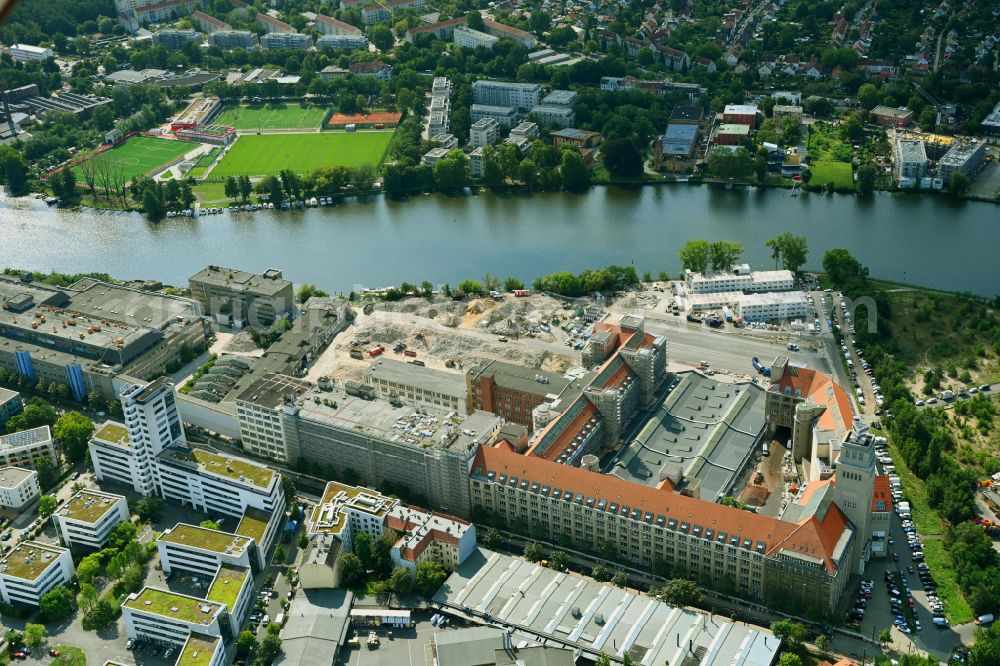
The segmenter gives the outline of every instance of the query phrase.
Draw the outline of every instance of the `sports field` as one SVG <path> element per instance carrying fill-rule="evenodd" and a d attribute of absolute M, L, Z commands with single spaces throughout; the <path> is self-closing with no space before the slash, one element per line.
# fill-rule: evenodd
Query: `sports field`
<path fill-rule="evenodd" d="M 213 124 L 230 126 L 238 130 L 319 129 L 327 111 L 325 107 L 305 106 L 298 104 L 277 104 L 272 105 L 238 106 L 224 108 L 212 121 Z"/>
<path fill-rule="evenodd" d="M 338 132 L 311 133 L 303 134 L 241 135 L 222 159 L 208 175 L 213 179 L 239 175 L 256 176 L 275 175 L 285 168 L 303 174 L 322 166 L 338 166 L 355 167 L 363 165 L 377 165 L 381 160 L 392 137 L 392 131 L 354 132 Z"/>
<path fill-rule="evenodd" d="M 123 177 L 126 183 L 135 177 L 149 172 L 201 146 L 197 142 L 164 139 L 148 136 L 134 136 L 115 147 L 89 158 L 88 162 L 95 162 L 93 173 L 98 187 L 105 187 L 105 179 Z M 71 168 L 80 183 L 87 182 L 84 175 L 84 163 Z M 97 162 L 105 162 L 107 165 L 96 165 Z"/>

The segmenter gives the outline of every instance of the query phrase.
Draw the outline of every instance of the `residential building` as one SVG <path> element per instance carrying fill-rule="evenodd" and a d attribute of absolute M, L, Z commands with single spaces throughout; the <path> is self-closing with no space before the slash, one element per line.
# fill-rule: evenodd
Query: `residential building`
<path fill-rule="evenodd" d="M 504 107 L 512 107 L 519 112 L 526 112 L 539 104 L 541 89 L 540 84 L 495 81 L 489 80 L 478 80 L 473 83 L 472 89 L 473 95 L 473 105 L 486 105 Z"/>
<path fill-rule="evenodd" d="M 526 137 L 521 135 L 516 135 L 512 133 L 502 143 L 512 145 L 517 149 L 519 157 L 524 157 L 530 154 L 532 146 L 532 141 Z"/>
<path fill-rule="evenodd" d="M 336 34 L 323 35 L 316 40 L 316 47 L 321 49 L 323 48 L 346 49 L 363 49 L 367 48 L 369 42 L 365 36 L 360 33 L 356 35 Z M 345 74 L 350 72 L 347 70 L 342 70 Z"/>
<path fill-rule="evenodd" d="M 502 39 L 509 39 L 518 43 L 529 49 L 534 48 L 537 43 L 535 39 L 529 32 L 497 22 L 491 19 L 483 17 L 486 32 Z"/>
<path fill-rule="evenodd" d="M 469 48 L 473 48 L 483 47 L 491 51 L 499 40 L 499 38 L 490 34 L 469 28 L 463 25 L 456 25 L 453 30 L 453 40 L 456 45 Z"/>
<path fill-rule="evenodd" d="M 945 155 L 938 162 L 938 177 L 947 185 L 953 173 L 961 173 L 971 179 L 975 176 L 986 155 L 986 143 L 981 141 L 955 142 Z"/>
<path fill-rule="evenodd" d="M 540 136 L 539 126 L 535 123 L 526 121 L 520 123 L 510 131 L 510 136 L 523 137 L 529 140 L 532 140 Z"/>
<path fill-rule="evenodd" d="M 776 124 L 780 122 L 787 117 L 793 118 L 796 122 L 801 122 L 803 115 L 803 109 L 801 106 L 789 105 L 775 105 L 772 110 L 772 116 Z"/>
<path fill-rule="evenodd" d="M 115 9 L 122 24 L 131 32 L 137 31 L 141 25 L 169 22 L 181 16 L 189 14 L 195 9 L 201 6 L 200 0 L 115 0 Z"/>
<path fill-rule="evenodd" d="M 362 20 L 365 25 L 369 25 L 390 19 L 395 10 L 408 8 L 417 11 L 422 11 L 425 7 L 425 0 L 391 0 L 383 2 L 377 1 L 373 4 L 362 7 L 361 12 Z"/>
<path fill-rule="evenodd" d="M 313 45 L 311 37 L 307 34 L 291 32 L 287 33 L 283 32 L 269 32 L 259 37 L 259 42 L 262 49 L 288 49 L 307 50 Z"/>
<path fill-rule="evenodd" d="M 491 440 L 501 426 L 497 416 L 476 410 L 469 414 L 442 406 L 424 404 L 418 407 L 400 409 L 389 402 L 353 389 L 350 395 L 337 386 L 321 391 L 304 381 L 281 375 L 270 375 L 256 381 L 235 398 L 243 442 L 263 442 L 273 447 L 273 458 L 283 462 L 303 462 L 317 469 L 355 471 L 367 486 L 378 487 L 384 484 L 406 487 L 416 496 L 423 496 L 430 507 L 465 516 L 468 511 L 468 486 L 460 480 L 478 443 Z"/>
<path fill-rule="evenodd" d="M 752 128 L 756 126 L 758 107 L 753 104 L 731 104 L 725 106 L 723 113 L 722 122 L 726 124 L 746 125 Z"/>
<path fill-rule="evenodd" d="M 704 293 L 741 291 L 747 293 L 756 293 L 774 291 L 787 291 L 794 288 L 795 281 L 794 274 L 787 270 L 763 271 L 750 271 L 749 266 L 745 265 L 734 267 L 733 271 L 717 271 L 704 274 L 686 270 L 684 276 L 687 291 L 691 293 Z"/>
<path fill-rule="evenodd" d="M 877 124 L 884 126 L 904 127 L 908 125 L 912 122 L 914 115 L 912 111 L 906 108 L 900 108 L 878 105 L 870 111 Z"/>
<path fill-rule="evenodd" d="M 568 145 L 583 149 L 584 148 L 591 148 L 599 144 L 603 138 L 600 133 L 574 128 L 566 128 L 551 132 L 551 136 L 554 147 L 558 148 L 564 145 Z"/>
<path fill-rule="evenodd" d="M 556 127 L 564 129 L 574 126 L 576 120 L 574 108 L 567 106 L 560 106 L 544 104 L 540 104 L 531 108 L 530 113 L 536 117 L 540 125 L 548 127 Z"/>
<path fill-rule="evenodd" d="M 466 411 L 481 410 L 493 413 L 508 421 L 520 424 L 529 428 L 533 427 L 533 411 L 543 403 L 551 403 L 582 389 L 582 385 L 567 377 L 556 373 L 498 361 L 489 361 L 472 366 L 466 373 L 467 388 L 466 393 L 468 401 Z"/>
<path fill-rule="evenodd" d="M 241 48 L 249 50 L 254 49 L 259 47 L 259 38 L 257 34 L 253 32 L 244 30 L 218 30 L 210 33 L 208 37 L 208 43 L 221 49 L 226 50 Z"/>
<path fill-rule="evenodd" d="M 703 94 L 708 90 L 694 83 L 682 83 L 669 80 L 657 81 L 642 80 L 632 76 L 625 77 L 602 77 L 600 84 L 601 89 L 612 92 L 620 92 L 628 90 L 635 90 L 663 96 L 676 93 L 687 94 L 692 105 Z"/>
<path fill-rule="evenodd" d="M 455 28 L 459 26 L 464 26 L 467 19 L 463 16 L 434 23 L 423 25 L 408 29 L 405 37 L 407 42 L 412 43 L 421 35 L 429 35 L 434 38 L 444 40 L 452 38 Z"/>
<path fill-rule="evenodd" d="M 482 178 L 485 176 L 484 149 L 480 147 L 470 152 L 468 156 L 469 164 L 469 171 L 471 176 L 478 178 Z"/>
<path fill-rule="evenodd" d="M 731 124 L 725 123 L 717 126 L 713 139 L 713 143 L 717 145 L 734 145 L 742 142 L 749 138 L 752 126 L 744 124 Z"/>
<path fill-rule="evenodd" d="M 19 392 L 0 387 L 0 431 L 5 431 L 7 422 L 10 418 L 19 414 L 23 411 L 23 403 Z"/>
<path fill-rule="evenodd" d="M 52 514 L 52 521 L 63 545 L 70 547 L 86 548 L 98 550 L 104 547 L 112 530 L 120 523 L 130 520 L 128 505 L 124 496 L 88 489 L 75 494 Z"/>
<path fill-rule="evenodd" d="M 364 380 L 367 385 L 375 387 L 381 399 L 389 401 L 395 399 L 403 404 L 412 405 L 434 405 L 456 411 L 467 413 L 467 389 L 465 377 L 461 373 L 449 372 L 389 359 L 380 359 L 365 371 Z"/>
<path fill-rule="evenodd" d="M 745 321 L 763 321 L 788 320 L 806 316 L 809 312 L 809 304 L 806 294 L 800 291 L 782 291 L 778 292 L 754 293 L 741 295 L 736 302 L 736 314 Z"/>
<path fill-rule="evenodd" d="M 0 558 L 0 599 L 4 604 L 23 606 L 38 606 L 40 598 L 56 586 L 68 583 L 72 580 L 75 572 L 71 555 L 69 549 L 44 544 L 33 541 L 22 541 Z"/>
<path fill-rule="evenodd" d="M 492 118 L 505 127 L 512 128 L 517 124 L 517 112 L 514 107 L 504 106 L 497 106 L 485 104 L 473 104 L 470 110 L 471 120 L 474 123 L 485 118 Z"/>
<path fill-rule="evenodd" d="M 334 18 L 321 14 L 317 14 L 315 21 L 316 28 L 323 36 L 318 39 L 316 43 L 317 47 L 346 48 L 367 48 L 368 41 L 360 29 L 354 26 Z"/>
<path fill-rule="evenodd" d="M 291 25 L 276 18 L 264 12 L 258 12 L 255 16 L 258 24 L 264 29 L 266 33 L 296 33 L 296 29 Z"/>
<path fill-rule="evenodd" d="M 379 60 L 374 61 L 353 63 L 349 65 L 349 72 L 354 75 L 360 77 L 372 77 L 380 80 L 387 81 L 391 79 L 392 73 L 392 66 Z"/>
<path fill-rule="evenodd" d="M 183 646 L 192 634 L 204 635 L 224 642 L 235 637 L 232 632 L 226 605 L 147 586 L 139 592 L 130 594 L 121 607 L 127 636 L 131 639 L 148 641 L 158 645 L 173 645 L 175 649 Z"/>
<path fill-rule="evenodd" d="M 895 145 L 893 167 L 896 179 L 903 185 L 911 185 L 924 177 L 927 173 L 928 161 L 923 141 L 910 139 L 897 139 Z"/>
<path fill-rule="evenodd" d="M 25 469 L 18 467 L 9 466 L 0 468 L 0 507 L 18 510 L 35 501 L 40 495 L 37 471 Z"/>
<path fill-rule="evenodd" d="M 36 428 L 5 435 L 0 435 L 0 465 L 33 468 L 40 459 L 45 458 L 57 465 L 57 456 L 49 425 Z"/>
<path fill-rule="evenodd" d="M 154 45 L 162 46 L 170 50 L 179 50 L 186 42 L 194 42 L 200 45 L 203 41 L 203 37 L 200 33 L 193 30 L 159 30 L 154 32 L 152 38 Z"/>
<path fill-rule="evenodd" d="M 497 120 L 493 118 L 481 118 L 471 125 L 470 132 L 470 144 L 475 148 L 480 148 L 492 145 L 497 142 L 499 131 L 499 124 Z"/>
<path fill-rule="evenodd" d="M 440 133 L 442 134 L 431 135 L 430 141 L 438 144 L 438 148 L 442 149 L 448 152 L 459 147 L 459 142 L 456 136 L 449 133 Z"/>
<path fill-rule="evenodd" d="M 45 47 L 41 47 L 25 44 L 13 44 L 9 50 L 11 57 L 14 62 L 21 62 L 40 61 L 53 57 L 53 53 L 52 49 Z"/>
<path fill-rule="evenodd" d="M 190 16 L 191 20 L 198 26 L 201 31 L 210 34 L 219 31 L 229 31 L 233 29 L 228 23 L 209 15 L 199 10 L 194 10 Z"/>
<path fill-rule="evenodd" d="M 319 72 L 320 77 L 325 80 L 331 80 L 345 76 L 349 74 L 349 70 L 332 65 L 328 65 Z M 317 41 L 317 46 L 323 46 L 319 43 L 326 37 L 324 37 Z"/>
<path fill-rule="evenodd" d="M 294 292 L 292 282 L 284 279 L 279 269 L 269 269 L 260 275 L 214 265 L 210 265 L 189 279 L 189 285 L 193 298 L 197 301 L 205 315 L 215 318 L 221 324 L 231 324 L 240 329 L 248 325 L 256 327 L 268 327 L 278 318 L 290 315 L 294 307 Z"/>
<path fill-rule="evenodd" d="M 432 167 L 440 160 L 446 157 L 450 151 L 450 149 L 442 147 L 436 147 L 427 152 L 421 159 L 422 164 Z"/>

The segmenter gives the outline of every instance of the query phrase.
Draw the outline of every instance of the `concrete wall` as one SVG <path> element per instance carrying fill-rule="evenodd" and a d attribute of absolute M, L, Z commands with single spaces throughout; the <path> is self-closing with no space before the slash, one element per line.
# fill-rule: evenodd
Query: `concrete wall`
<path fill-rule="evenodd" d="M 236 413 L 235 403 L 230 402 L 215 404 L 177 392 L 177 405 L 182 421 L 186 423 L 191 423 L 234 439 L 240 439 L 240 428 Z"/>

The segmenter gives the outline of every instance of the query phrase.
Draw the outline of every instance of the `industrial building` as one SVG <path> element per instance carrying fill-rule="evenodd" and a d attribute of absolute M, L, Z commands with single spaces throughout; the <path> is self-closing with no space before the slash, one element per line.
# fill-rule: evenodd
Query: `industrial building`
<path fill-rule="evenodd" d="M 389 401 L 397 399 L 404 405 L 432 405 L 467 414 L 467 387 L 465 378 L 461 373 L 449 372 L 389 359 L 380 359 L 364 372 L 364 380 L 367 385 L 375 387 L 381 399 Z"/>
<path fill-rule="evenodd" d="M 40 495 L 40 490 L 37 471 L 11 466 L 0 468 L 0 507 L 18 510 L 35 501 Z"/>
<path fill-rule="evenodd" d="M 189 279 L 189 285 L 193 298 L 197 301 L 205 315 L 215 318 L 221 325 L 233 325 L 237 330 L 247 326 L 260 327 L 270 326 L 277 318 L 290 315 L 294 306 L 294 292 L 292 282 L 284 279 L 280 269 L 268 269 L 261 275 L 214 265 L 210 265 Z"/>
<path fill-rule="evenodd" d="M 467 413 L 477 409 L 496 414 L 505 420 L 533 428 L 533 411 L 542 404 L 555 402 L 565 395 L 574 395 L 582 391 L 584 383 L 556 373 L 498 361 L 488 361 L 470 367 L 466 374 Z"/>
<path fill-rule="evenodd" d="M 478 80 L 473 83 L 472 89 L 473 95 L 473 105 L 485 105 L 501 107 L 513 107 L 517 112 L 526 113 L 539 104 L 541 92 L 541 85 L 534 83 L 521 83 L 484 80 Z"/>
<path fill-rule="evenodd" d="M 100 550 L 107 543 L 110 533 L 121 522 L 128 521 L 130 516 L 128 506 L 124 496 L 89 489 L 79 491 L 52 514 L 52 521 L 63 545 L 70 548 L 74 547 Z"/>
<path fill-rule="evenodd" d="M 17 606 L 38 606 L 41 597 L 57 586 L 68 583 L 72 580 L 75 571 L 71 555 L 68 549 L 32 541 L 21 541 L 0 558 L 0 600 L 5 604 Z"/>

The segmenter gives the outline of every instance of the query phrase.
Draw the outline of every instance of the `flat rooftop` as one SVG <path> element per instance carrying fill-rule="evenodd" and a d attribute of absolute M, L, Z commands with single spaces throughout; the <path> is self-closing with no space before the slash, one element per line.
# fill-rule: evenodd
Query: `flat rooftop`
<path fill-rule="evenodd" d="M 213 474 L 234 481 L 248 484 L 261 489 L 268 489 L 273 481 L 275 475 L 273 471 L 264 466 L 236 456 L 227 456 L 214 453 L 201 449 L 183 449 L 172 447 L 166 449 L 159 454 L 160 459 L 176 461 L 182 464 L 197 466 L 200 471 Z"/>
<path fill-rule="evenodd" d="M 703 657 L 696 664 L 742 664 L 746 666 L 769 666 L 776 658 L 781 643 L 769 630 L 745 624 L 734 624 L 722 618 L 671 606 L 642 595 L 480 548 L 458 567 L 434 596 L 434 600 L 480 623 L 517 628 L 518 632 L 542 643 L 581 650 L 591 658 L 602 651 L 619 659 L 627 651 L 640 664 L 684 664 L 690 647 Z"/>
<path fill-rule="evenodd" d="M 209 666 L 216 651 L 220 647 L 221 640 L 219 637 L 209 636 L 201 634 L 191 633 L 182 650 L 175 665 L 178 666 Z"/>
<path fill-rule="evenodd" d="M 0 470 L 0 488 L 5 488 L 9 489 L 16 488 L 29 478 L 36 473 L 32 470 L 23 469 L 18 467 L 5 467 Z"/>
<path fill-rule="evenodd" d="M 209 601 L 150 587 L 146 587 L 138 593 L 131 595 L 123 605 L 128 608 L 147 613 L 154 614 L 192 624 L 209 626 L 222 608 L 219 604 Z"/>
<path fill-rule="evenodd" d="M 108 421 L 98 428 L 92 437 L 102 441 L 119 446 L 130 447 L 130 442 L 128 432 L 124 426 L 118 423 Z"/>
<path fill-rule="evenodd" d="M 629 481 L 655 487 L 666 478 L 676 478 L 679 472 L 689 487 L 695 479 L 702 499 L 713 501 L 732 492 L 731 486 L 744 468 L 766 425 L 764 390 L 752 384 L 725 384 L 693 372 L 668 378 L 677 382 L 632 442 L 609 461 L 604 471 Z"/>
<path fill-rule="evenodd" d="M 5 404 L 19 397 L 20 396 L 19 392 L 0 387 L 0 405 Z"/>
<path fill-rule="evenodd" d="M 905 162 L 926 162 L 927 160 L 925 147 L 923 142 L 918 140 L 905 139 L 897 141 L 897 153 L 900 159 Z"/>
<path fill-rule="evenodd" d="M 91 278 L 84 278 L 68 287 L 71 299 L 70 309 L 93 316 L 106 318 L 140 327 L 145 327 L 161 330 L 179 319 L 196 315 L 198 304 L 192 299 L 152 292 L 104 282 Z"/>
<path fill-rule="evenodd" d="M 250 544 L 250 540 L 245 537 L 226 532 L 204 528 L 188 524 L 178 523 L 177 525 L 164 531 L 157 540 L 201 549 L 223 554 L 242 554 Z"/>
<path fill-rule="evenodd" d="M 767 305 L 794 304 L 807 303 L 807 295 L 801 291 L 784 291 L 782 292 L 765 292 L 759 293 L 741 294 L 738 300 L 742 306 Z"/>
<path fill-rule="evenodd" d="M 226 606 L 231 611 L 235 610 L 235 605 L 240 592 L 249 576 L 249 569 L 242 567 L 238 567 L 222 564 L 219 569 L 206 594 L 206 599 Z"/>
<path fill-rule="evenodd" d="M 365 371 L 365 376 L 409 386 L 417 386 L 426 391 L 431 391 L 450 396 L 459 396 L 464 397 L 468 391 L 464 374 L 457 372 L 449 372 L 432 368 L 418 366 L 413 364 L 392 359 L 380 359 Z"/>
<path fill-rule="evenodd" d="M 0 435 L 0 454 L 45 442 L 51 442 L 52 438 L 50 429 L 48 425 L 7 435 Z"/>
<path fill-rule="evenodd" d="M 31 541 L 25 541 L 15 546 L 7 555 L 0 558 L 0 575 L 13 577 L 30 581 L 37 580 L 56 560 L 63 553 L 68 553 L 67 549 L 57 546 L 53 546 Z"/>
<path fill-rule="evenodd" d="M 124 496 L 107 493 L 95 490 L 82 490 L 76 494 L 67 502 L 57 510 L 57 514 L 66 518 L 86 523 L 96 523 L 105 515 L 114 509 L 119 501 L 125 501 Z"/>
<path fill-rule="evenodd" d="M 271 518 L 271 516 L 262 510 L 248 506 L 236 529 L 236 534 L 244 537 L 253 538 L 261 548 L 264 535 Z"/>
<path fill-rule="evenodd" d="M 280 277 L 280 272 L 271 273 L 272 269 L 261 275 L 220 266 L 210 265 L 190 278 L 189 283 L 202 283 L 236 292 L 244 292 L 272 296 L 289 287 L 293 283 Z"/>
<path fill-rule="evenodd" d="M 365 487 L 351 486 L 332 481 L 327 484 L 321 501 L 313 510 L 309 518 L 310 532 L 338 534 L 342 531 L 348 520 L 347 510 L 366 513 L 381 521 L 398 501 Z"/>

